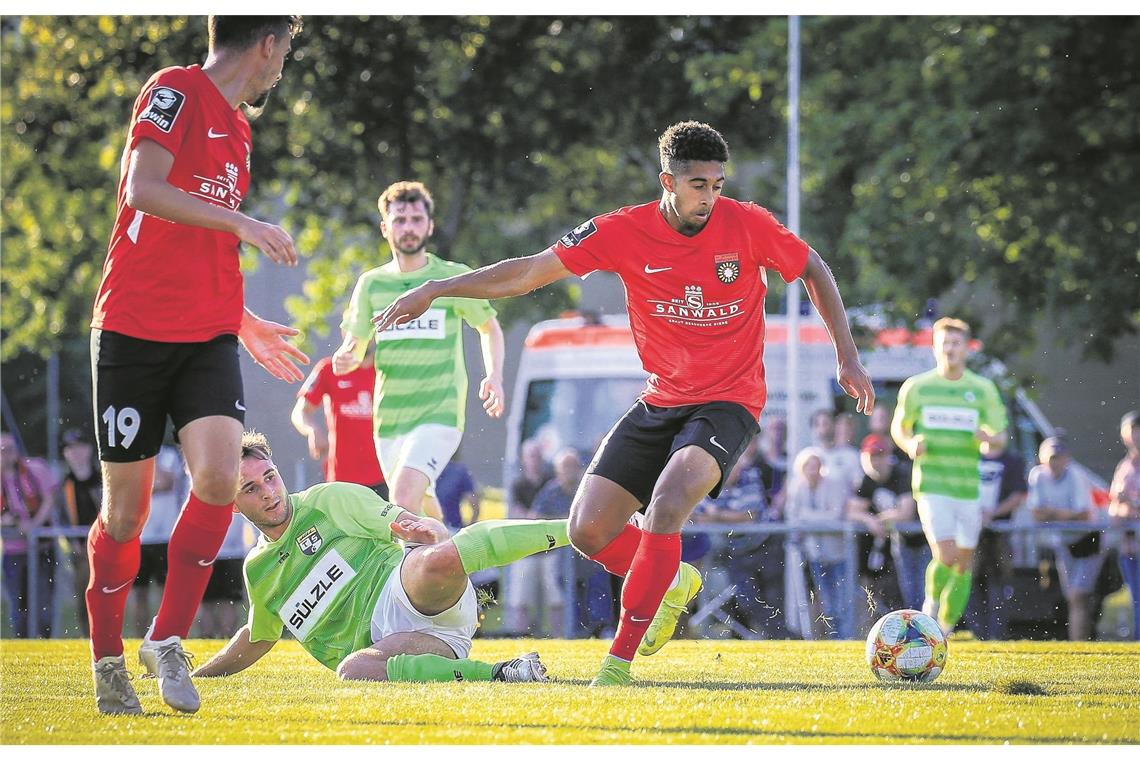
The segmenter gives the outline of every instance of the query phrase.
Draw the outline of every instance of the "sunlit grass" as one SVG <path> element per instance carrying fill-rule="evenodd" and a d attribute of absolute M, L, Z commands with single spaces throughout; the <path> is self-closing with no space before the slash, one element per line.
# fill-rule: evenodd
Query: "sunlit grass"
<path fill-rule="evenodd" d="M 952 642 L 948 668 L 934 684 L 914 686 L 881 685 L 867 672 L 860 642 L 784 642 L 674 641 L 657 656 L 635 662 L 636 687 L 600 690 L 586 687 L 607 649 L 603 641 L 477 640 L 471 656 L 492 662 L 537 648 L 557 682 L 552 684 L 449 683 L 439 684 L 367 684 L 342 682 L 311 659 L 293 642 L 284 642 L 252 669 L 231 678 L 199 681 L 204 706 L 196 716 L 176 715 L 160 703 L 153 680 L 136 679 L 145 716 L 104 718 L 93 709 L 86 641 L 0 642 L 2 742 L 23 744 L 444 743 L 1065 743 L 1140 743 L 1140 645 L 1106 644 Z M 187 646 L 200 660 L 216 651 L 222 642 L 198 640 Z M 132 665 L 137 642 L 128 642 L 128 660 Z"/>

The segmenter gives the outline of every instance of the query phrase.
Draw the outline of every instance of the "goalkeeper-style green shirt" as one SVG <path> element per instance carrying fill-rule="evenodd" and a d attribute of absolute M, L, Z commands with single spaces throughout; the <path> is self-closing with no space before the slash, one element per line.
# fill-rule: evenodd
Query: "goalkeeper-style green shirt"
<path fill-rule="evenodd" d="M 477 328 L 497 314 L 488 301 L 479 299 L 440 298 L 420 317 L 376 334 L 377 346 L 375 361 L 377 372 L 374 400 L 374 426 L 377 437 L 390 438 L 405 434 L 420 425 L 434 423 L 463 429 L 468 380 L 462 352 L 461 320 Z M 472 271 L 466 265 L 441 259 L 429 253 L 425 267 L 409 272 L 400 271 L 395 260 L 366 272 L 359 278 L 342 321 L 341 328 L 358 339 L 370 339 L 376 330 L 370 321 L 406 291 L 429 280 L 438 280 Z"/>
<path fill-rule="evenodd" d="M 345 483 L 325 483 L 291 495 L 294 511 L 286 532 L 274 542 L 263 535 L 245 560 L 244 572 L 250 605 L 248 621 L 251 641 L 277 641 L 287 627 L 304 648 L 325 666 L 334 669 L 348 654 L 371 645 L 371 619 L 378 598 L 391 572 L 403 558 L 403 547 L 391 534 L 391 524 L 403 509 L 384 501 L 367 487 Z"/>
<path fill-rule="evenodd" d="M 936 369 L 906 379 L 900 390 L 895 416 L 905 428 L 909 427 L 912 433 L 924 435 L 925 452 L 914 460 L 912 486 L 915 496 L 938 495 L 967 500 L 979 499 L 980 480 L 979 471 L 980 443 L 974 436 L 979 427 L 991 435 L 1005 430 L 1008 424 L 1004 405 L 993 382 L 968 370 L 957 380 L 949 380 L 940 376 Z"/>

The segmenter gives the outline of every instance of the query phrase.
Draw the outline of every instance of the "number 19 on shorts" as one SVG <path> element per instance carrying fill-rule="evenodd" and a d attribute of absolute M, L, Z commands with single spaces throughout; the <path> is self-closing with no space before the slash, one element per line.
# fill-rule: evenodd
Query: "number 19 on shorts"
<path fill-rule="evenodd" d="M 111 448 L 117 447 L 121 436 L 121 446 L 125 449 L 131 446 L 138 432 L 140 424 L 140 415 L 134 407 L 125 407 L 116 411 L 115 406 L 108 406 L 102 415 L 101 419 L 107 426 L 107 445 Z"/>

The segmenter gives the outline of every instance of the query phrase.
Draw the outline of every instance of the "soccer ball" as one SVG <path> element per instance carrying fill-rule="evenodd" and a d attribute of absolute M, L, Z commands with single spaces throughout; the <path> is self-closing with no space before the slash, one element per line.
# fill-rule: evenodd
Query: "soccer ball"
<path fill-rule="evenodd" d="M 871 629 L 866 642 L 866 660 L 872 672 L 880 681 L 891 681 L 930 682 L 936 679 L 945 667 L 948 652 L 947 643 L 939 625 L 933 618 L 921 612 L 909 609 L 893 611 L 879 619 Z"/>

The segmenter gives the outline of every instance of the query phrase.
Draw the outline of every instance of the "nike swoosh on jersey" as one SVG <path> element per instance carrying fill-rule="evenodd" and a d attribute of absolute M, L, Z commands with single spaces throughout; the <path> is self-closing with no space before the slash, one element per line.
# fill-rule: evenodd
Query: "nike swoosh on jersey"
<path fill-rule="evenodd" d="M 635 623 L 646 622 L 650 621 L 653 618 L 640 618 L 633 616 L 631 616 L 630 620 Z"/>
<path fill-rule="evenodd" d="M 235 407 L 238 411 L 242 411 L 242 412 L 246 411 L 246 407 L 244 406 L 240 400 L 236 401 L 235 402 Z"/>
<path fill-rule="evenodd" d="M 673 268 L 671 267 L 651 268 L 650 265 L 646 264 L 644 270 L 645 274 L 652 274 L 669 271 Z"/>
<path fill-rule="evenodd" d="M 716 436 L 712 436 L 710 439 L 710 443 L 720 449 L 726 453 L 729 453 L 727 449 L 720 444 L 716 439 Z"/>
<path fill-rule="evenodd" d="M 109 588 L 105 586 L 102 587 L 102 592 L 106 594 L 114 593 L 133 583 L 133 579 L 113 588 Z"/>
<path fill-rule="evenodd" d="M 214 132 L 213 128 L 211 126 L 208 131 L 208 137 L 212 139 L 227 137 L 229 133 L 218 133 Z"/>
<path fill-rule="evenodd" d="M 209 561 L 199 560 L 198 563 L 199 565 L 204 567 L 208 567 L 214 564 L 215 560 L 213 559 Z"/>

